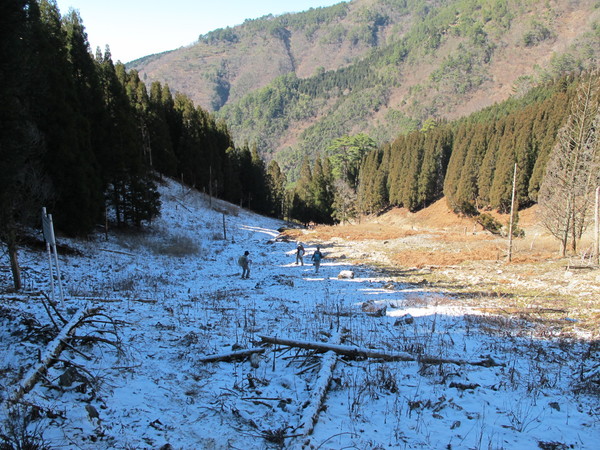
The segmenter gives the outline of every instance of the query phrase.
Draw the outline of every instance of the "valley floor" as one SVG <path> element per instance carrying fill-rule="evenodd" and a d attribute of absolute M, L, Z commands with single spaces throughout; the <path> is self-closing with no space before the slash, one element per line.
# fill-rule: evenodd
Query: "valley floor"
<path fill-rule="evenodd" d="M 164 213 L 145 234 L 117 233 L 84 241 L 61 240 L 80 254 L 60 256 L 66 300 L 58 309 L 67 319 L 83 309 L 98 308 L 95 316 L 75 331 L 76 337 L 47 372 L 11 409 L 8 401 L 52 344 L 57 331 L 43 305 L 50 292 L 46 253 L 29 250 L 20 253 L 27 292 L 11 294 L 8 266 L 0 267 L 0 337 L 4 351 L 0 358 L 1 433 L 8 440 L 12 430 L 26 427 L 53 448 L 95 449 L 102 448 L 260 449 L 269 448 L 339 448 L 593 449 L 600 438 L 599 380 L 600 357 L 597 337 L 570 305 L 573 297 L 597 302 L 597 284 L 575 282 L 587 268 L 569 272 L 550 264 L 539 298 L 552 296 L 561 312 L 541 310 L 531 296 L 527 306 L 512 288 L 518 285 L 518 270 L 491 262 L 482 263 L 490 275 L 472 269 L 468 262 L 452 265 L 401 265 L 379 247 L 401 245 L 397 240 L 367 244 L 308 231 L 292 235 L 303 240 L 308 251 L 304 266 L 294 264 L 295 242 L 276 230 L 285 224 L 215 201 L 211 209 L 206 197 L 171 183 L 161 187 Z M 324 353 L 299 347 L 265 342 L 277 339 L 326 344 L 334 350 Z M 241 279 L 237 259 L 247 249 L 252 260 L 250 279 Z M 318 274 L 308 261 L 317 244 L 322 245 L 326 257 Z M 353 355 L 334 353 L 336 343 L 359 350 Z M 530 315 L 506 313 L 509 308 L 538 307 Z M 230 361 L 202 362 L 207 355 L 231 356 Z M 255 355 L 237 359 L 230 353 L 249 348 Z M 352 271 L 354 278 L 337 278 L 342 270 Z M 380 354 L 404 357 L 415 360 L 388 360 Z M 51 314 L 59 329 L 63 326 L 56 314 Z M 20 421 L 8 417 L 20 411 Z M 539 320 L 553 313 L 551 321 Z M 370 358 L 367 351 L 380 353 Z"/>

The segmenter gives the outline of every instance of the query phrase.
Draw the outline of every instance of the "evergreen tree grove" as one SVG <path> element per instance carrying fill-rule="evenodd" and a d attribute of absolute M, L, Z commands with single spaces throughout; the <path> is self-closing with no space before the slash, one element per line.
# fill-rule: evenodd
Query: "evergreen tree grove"
<path fill-rule="evenodd" d="M 2 4 L 0 95 L 2 176 L 0 197 L 7 236 L 32 217 L 38 217 L 43 204 L 52 213 L 58 230 L 72 234 L 86 234 L 103 220 L 105 212 L 119 225 L 141 225 L 160 214 L 160 201 L 156 184 L 157 177 L 163 175 L 177 178 L 208 193 L 237 201 L 246 194 L 246 205 L 255 205 L 266 214 L 272 210 L 266 170 L 256 151 L 252 155 L 237 151 L 225 124 L 193 104 L 189 98 L 177 92 L 174 99 L 167 85 L 152 83 L 150 93 L 136 71 L 127 71 L 122 63 L 113 64 L 109 48 L 91 53 L 82 19 L 75 10 L 62 17 L 53 0 L 9 0 Z M 281 174 L 278 178 L 278 198 L 281 198 Z M 21 201 L 24 196 L 32 201 Z"/>
<path fill-rule="evenodd" d="M 143 226 L 161 213 L 157 184 L 162 176 L 173 177 L 199 190 L 265 214 L 295 219 L 303 223 L 333 223 L 351 219 L 358 214 L 374 214 L 392 205 L 416 211 L 444 197 L 456 213 L 475 214 L 484 207 L 506 212 L 510 207 L 513 167 L 517 164 L 517 201 L 520 206 L 531 205 L 548 195 L 548 168 L 560 172 L 553 153 L 557 139 L 567 139 L 562 128 L 583 78 L 572 74 L 536 87 L 522 97 L 493 106 L 451 123 L 428 119 L 422 127 L 380 147 L 367 134 L 331 136 L 328 147 L 311 149 L 293 170 L 298 179 L 289 189 L 282 159 L 265 164 L 261 156 L 270 152 L 261 139 L 236 147 L 226 124 L 195 104 L 182 92 L 171 93 L 169 86 L 156 81 L 146 87 L 138 73 L 112 61 L 109 47 L 92 55 L 81 16 L 72 10 L 62 18 L 54 0 L 5 0 L 0 8 L 0 236 L 15 255 L 20 227 L 34 222 L 42 205 L 47 207 L 60 231 L 72 234 L 86 234 L 105 218 L 125 226 Z M 291 76 L 281 78 L 278 89 L 261 91 L 274 113 L 280 112 L 282 97 L 293 94 L 301 98 L 310 87 L 308 83 Z M 569 228 L 565 217 L 561 219 L 575 242 L 586 220 L 577 210 L 569 218 L 575 226 Z M 370 71 L 361 72 L 344 80 L 358 82 Z M 573 203 L 588 194 L 580 193 Z"/>

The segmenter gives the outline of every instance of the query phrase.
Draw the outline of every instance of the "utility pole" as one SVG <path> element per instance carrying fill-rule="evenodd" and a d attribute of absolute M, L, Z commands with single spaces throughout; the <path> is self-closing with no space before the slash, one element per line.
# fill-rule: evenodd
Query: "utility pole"
<path fill-rule="evenodd" d="M 509 239 L 508 252 L 507 261 L 511 263 L 512 257 L 512 248 L 513 232 L 514 210 L 516 187 L 517 164 L 515 162 L 512 188 L 511 205 L 510 219 L 509 228 Z"/>
<path fill-rule="evenodd" d="M 596 219 L 596 228 L 594 236 L 596 241 L 595 244 L 595 249 L 596 266 L 600 265 L 600 187 L 596 187 L 596 210 L 594 216 Z"/>

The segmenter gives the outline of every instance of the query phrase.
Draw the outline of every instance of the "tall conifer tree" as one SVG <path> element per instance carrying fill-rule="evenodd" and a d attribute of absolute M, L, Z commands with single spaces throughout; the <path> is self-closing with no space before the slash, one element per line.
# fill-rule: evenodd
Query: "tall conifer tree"
<path fill-rule="evenodd" d="M 334 200 L 334 191 L 333 178 L 331 166 L 328 158 L 322 159 L 317 157 L 314 164 L 314 168 L 312 174 L 311 190 L 313 195 L 312 202 L 314 212 L 313 220 L 318 223 L 329 224 L 333 224 L 332 215 L 332 207 Z"/>
<path fill-rule="evenodd" d="M 307 225 L 312 220 L 313 216 L 312 212 L 313 206 L 312 200 L 314 197 L 312 191 L 312 172 L 308 158 L 304 157 L 300 171 L 300 174 L 293 191 L 292 201 L 290 214 L 292 218 L 294 218 Z"/>
<path fill-rule="evenodd" d="M 271 160 L 267 167 L 267 172 L 270 200 L 271 210 L 270 212 L 274 217 L 283 218 L 287 212 L 286 203 L 286 186 L 287 180 L 279 165 L 275 160 Z"/>
<path fill-rule="evenodd" d="M 148 142 L 151 155 L 152 165 L 156 170 L 165 175 L 175 178 L 177 177 L 177 160 L 173 148 L 173 144 L 167 119 L 167 107 L 163 104 L 162 97 L 162 87 L 160 82 L 156 81 L 151 84 L 149 99 L 147 122 L 148 126 Z"/>
<path fill-rule="evenodd" d="M 30 107 L 31 93 L 35 88 L 32 62 L 34 58 L 32 29 L 38 26 L 37 2 L 24 0 L 8 0 L 0 4 L 0 197 L 0 240 L 6 244 L 13 278 L 14 289 L 20 290 L 22 286 L 18 257 L 19 229 L 23 224 L 31 224 L 31 220 L 38 217 L 47 191 L 43 184 L 44 179 L 40 163 L 44 150 L 42 134 L 36 123 Z"/>

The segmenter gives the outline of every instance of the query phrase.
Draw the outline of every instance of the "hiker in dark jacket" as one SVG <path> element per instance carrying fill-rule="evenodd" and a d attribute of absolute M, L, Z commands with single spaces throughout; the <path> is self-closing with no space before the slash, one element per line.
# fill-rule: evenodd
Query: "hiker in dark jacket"
<path fill-rule="evenodd" d="M 303 257 L 305 253 L 305 250 L 302 244 L 300 243 L 299 242 L 296 251 L 296 266 L 300 261 L 300 263 L 303 267 Z"/>
<path fill-rule="evenodd" d="M 318 273 L 320 265 L 321 260 L 323 259 L 323 255 L 320 250 L 320 246 L 317 246 L 317 250 L 313 253 L 312 258 L 311 258 L 314 264 L 315 268 L 315 272 Z"/>

